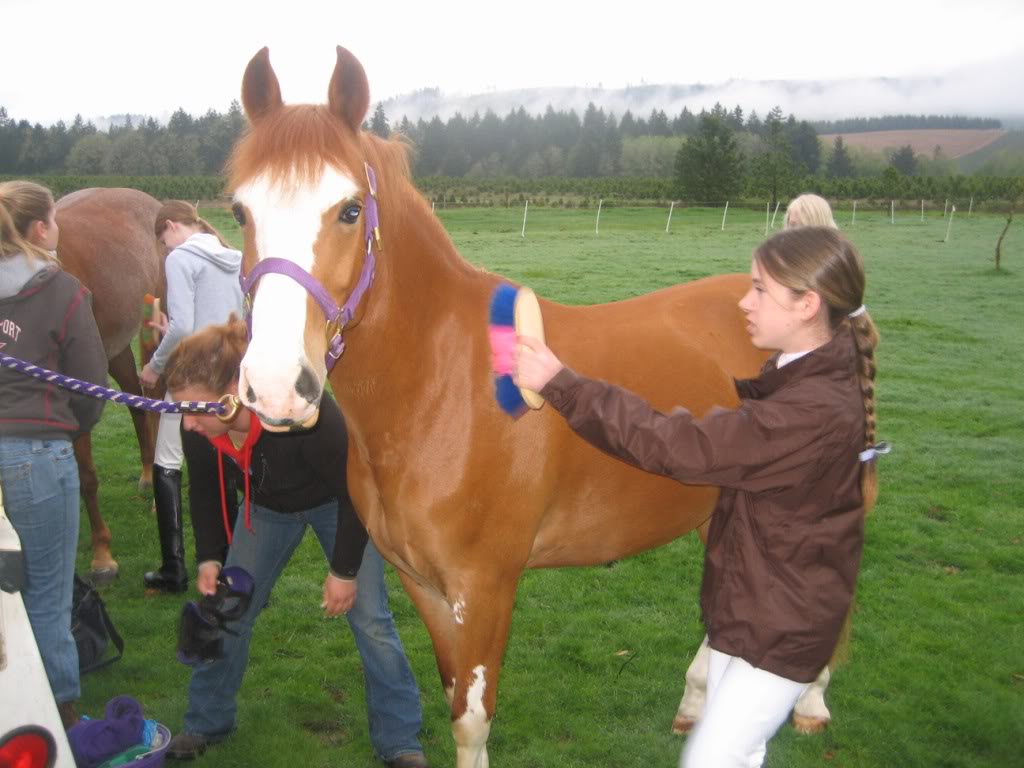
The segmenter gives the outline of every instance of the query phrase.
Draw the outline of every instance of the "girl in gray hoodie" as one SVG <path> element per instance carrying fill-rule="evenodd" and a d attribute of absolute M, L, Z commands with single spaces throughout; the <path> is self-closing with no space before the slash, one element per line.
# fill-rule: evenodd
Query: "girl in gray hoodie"
<path fill-rule="evenodd" d="M 153 324 L 164 333 L 162 340 L 139 376 L 144 387 L 155 387 L 173 350 L 182 339 L 209 325 L 226 322 L 232 313 L 241 315 L 242 297 L 239 281 L 242 253 L 230 247 L 210 224 L 200 217 L 195 207 L 186 201 L 168 201 L 158 212 L 155 224 L 155 235 L 169 251 L 165 264 L 168 313 Z M 162 561 L 160 569 L 145 574 L 144 581 L 146 587 L 171 592 L 183 592 L 187 587 L 182 531 L 181 470 L 183 459 L 180 431 L 181 414 L 161 414 L 154 463 L 154 494 Z"/>

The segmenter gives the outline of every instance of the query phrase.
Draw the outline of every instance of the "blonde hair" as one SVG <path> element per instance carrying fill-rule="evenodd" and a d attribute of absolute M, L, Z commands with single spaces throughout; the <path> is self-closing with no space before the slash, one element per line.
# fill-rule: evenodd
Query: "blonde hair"
<path fill-rule="evenodd" d="M 248 345 L 247 324 L 232 313 L 227 323 L 210 325 L 182 340 L 174 349 L 168 359 L 165 369 L 167 389 L 174 393 L 192 385 L 202 387 L 213 393 L 227 393 L 227 388 L 239 375 L 240 364 Z"/>
<path fill-rule="evenodd" d="M 154 228 L 155 236 L 159 238 L 169 222 L 173 222 L 198 228 L 201 232 L 215 236 L 226 249 L 231 247 L 223 238 L 217 230 L 204 219 L 200 217 L 195 206 L 186 201 L 178 200 L 172 200 L 164 203 L 159 210 L 156 217 Z"/>
<path fill-rule="evenodd" d="M 862 258 L 849 239 L 835 229 L 822 226 L 802 226 L 781 231 L 762 243 L 754 252 L 754 258 L 760 268 L 797 296 L 812 290 L 819 295 L 827 313 L 828 324 L 834 333 L 848 327 L 858 353 L 857 368 L 865 415 L 865 449 L 876 443 L 875 387 L 876 364 L 874 351 L 879 341 L 878 331 L 866 310 L 851 318 L 849 314 L 863 307 L 865 272 Z M 875 461 L 862 463 L 861 485 L 865 510 L 870 511 L 877 497 L 877 477 Z"/>
<path fill-rule="evenodd" d="M 822 197 L 812 194 L 804 194 L 792 200 L 787 207 L 786 220 L 786 228 L 797 226 L 819 226 L 837 229 L 829 203 Z M 792 223 L 789 218 L 794 214 L 798 219 L 798 223 Z"/>
<path fill-rule="evenodd" d="M 37 221 L 47 223 L 54 208 L 54 202 L 51 192 L 45 187 L 29 181 L 11 181 L 0 183 L 0 257 L 8 257 L 22 252 L 30 258 L 47 263 L 59 264 L 57 258 L 50 252 L 31 241 L 29 231 L 32 224 Z"/>

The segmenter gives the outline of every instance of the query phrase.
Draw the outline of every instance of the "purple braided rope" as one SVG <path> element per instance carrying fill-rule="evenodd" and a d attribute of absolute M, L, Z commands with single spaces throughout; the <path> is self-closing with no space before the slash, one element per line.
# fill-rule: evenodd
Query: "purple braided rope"
<path fill-rule="evenodd" d="M 161 413 L 182 413 L 186 412 L 216 414 L 224 414 L 225 406 L 219 402 L 191 401 L 170 402 L 133 395 L 73 378 L 32 364 L 11 356 L 0 354 L 0 368 L 7 368 L 21 372 L 48 383 L 52 383 L 77 393 L 121 404 L 139 410 L 145 410 Z"/>

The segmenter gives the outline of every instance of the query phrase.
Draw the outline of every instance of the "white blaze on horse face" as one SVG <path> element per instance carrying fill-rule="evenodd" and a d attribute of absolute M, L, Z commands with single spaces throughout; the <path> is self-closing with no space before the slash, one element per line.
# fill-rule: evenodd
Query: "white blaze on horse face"
<path fill-rule="evenodd" d="M 252 338 L 241 366 L 239 392 L 243 402 L 254 407 L 261 417 L 278 422 L 303 422 L 316 412 L 317 407 L 296 391 L 296 384 L 304 368 L 315 375 L 322 388 L 327 373 L 323 359 L 310 360 L 305 348 L 305 331 L 308 293 L 301 285 L 287 276 L 270 273 L 260 278 L 252 313 Z M 339 202 L 356 194 L 359 188 L 352 178 L 329 166 L 316 182 L 307 185 L 273 184 L 264 176 L 257 177 L 236 189 L 235 199 L 246 206 L 251 213 L 257 251 L 261 260 L 272 257 L 286 259 L 312 274 L 314 259 L 313 248 L 321 229 L 323 213 Z M 250 389 L 255 395 L 255 401 L 247 397 Z M 323 314 L 315 319 L 326 324 Z"/>

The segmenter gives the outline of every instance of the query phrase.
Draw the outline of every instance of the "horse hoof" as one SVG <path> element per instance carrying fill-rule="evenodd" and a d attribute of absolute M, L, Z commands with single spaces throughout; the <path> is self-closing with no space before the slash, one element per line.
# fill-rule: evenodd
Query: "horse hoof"
<path fill-rule="evenodd" d="M 108 586 L 114 582 L 118 577 L 119 573 L 117 563 L 111 565 L 99 566 L 93 563 L 90 573 L 90 580 L 95 587 L 103 587 Z"/>
<path fill-rule="evenodd" d="M 803 734 L 812 734 L 824 732 L 829 724 L 830 720 L 826 718 L 802 716 L 795 714 L 793 716 L 793 725 L 796 731 Z"/>
<path fill-rule="evenodd" d="M 696 719 L 690 717 L 677 714 L 673 720 L 671 731 L 673 735 L 684 735 L 692 731 L 696 724 Z"/>

